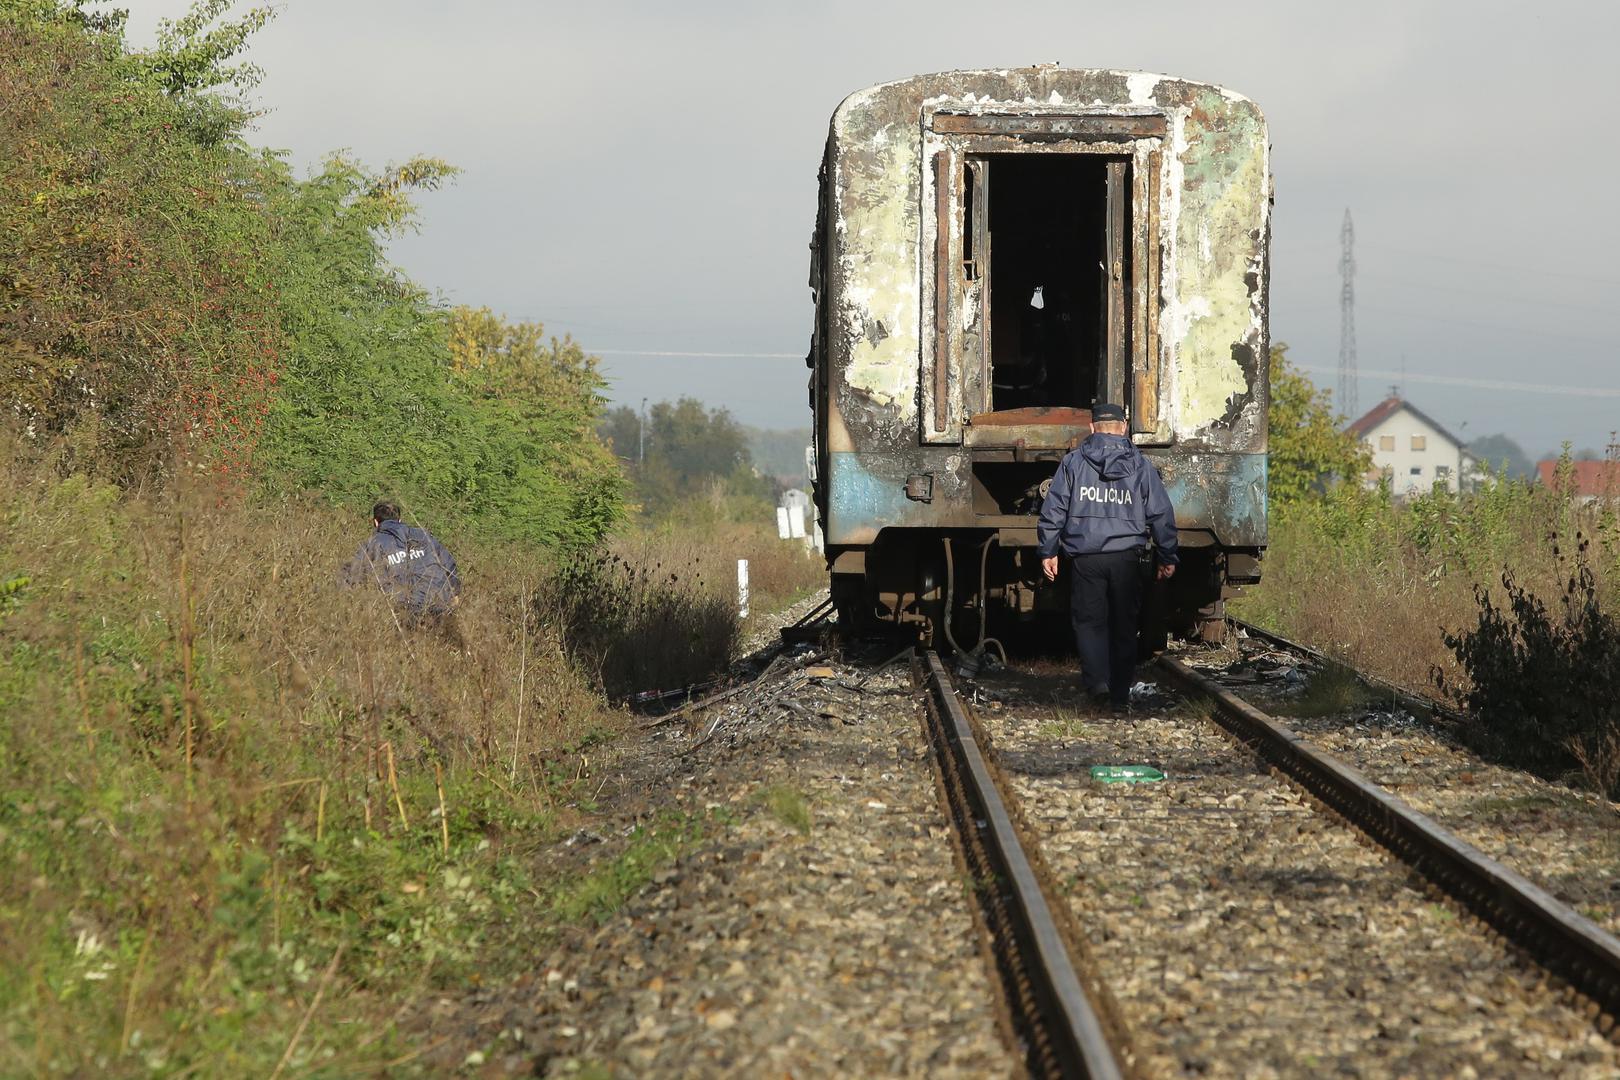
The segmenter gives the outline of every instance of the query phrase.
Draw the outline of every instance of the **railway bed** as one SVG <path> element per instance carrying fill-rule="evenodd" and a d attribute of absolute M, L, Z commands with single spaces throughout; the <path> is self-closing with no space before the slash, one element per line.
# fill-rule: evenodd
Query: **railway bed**
<path fill-rule="evenodd" d="M 1235 620 L 1237 655 L 1215 649 L 1198 655 L 1202 671 L 1269 713 L 1285 718 L 1289 727 L 1494 859 L 1499 860 L 1612 934 L 1620 933 L 1620 818 L 1614 805 L 1593 792 L 1541 779 L 1520 770 L 1484 761 L 1461 742 L 1458 715 L 1403 690 L 1366 679 L 1367 692 L 1349 709 L 1318 716 L 1298 716 L 1300 681 L 1285 665 L 1297 661 L 1296 672 L 1319 669 L 1326 659 L 1314 650 Z"/>
<path fill-rule="evenodd" d="M 1189 693 L 1162 680 L 1136 716 L 1097 715 L 1069 705 L 1079 696 L 1069 667 L 1034 665 L 985 674 L 967 690 L 964 708 L 1000 769 L 999 787 L 1054 909 L 1054 927 L 1081 937 L 1079 974 L 1102 1028 L 1111 1027 L 1121 1069 L 1146 1075 L 1611 1076 L 1620 1065 L 1595 1001 L 1577 994 L 1361 832 L 1308 793 L 1215 724 L 1214 688 Z M 1095 764 L 1149 764 L 1168 774 L 1159 784 L 1100 784 L 1089 775 Z M 1026 1057 L 1036 1072 L 1086 1072 L 1053 1067 L 1036 1044 L 1049 1039 L 1032 1020 L 1024 1025 Z M 1566 962 L 1561 969 L 1611 1004 L 1593 967 Z M 1569 943 L 1528 937 L 1555 967 Z M 1614 942 L 1571 912 L 1569 920 L 1599 948 Z M 1002 962 L 1004 983 L 1017 992 L 1028 976 L 1007 977 L 1029 961 Z M 1511 935 L 1526 929 L 1523 917 L 1498 920 Z"/>

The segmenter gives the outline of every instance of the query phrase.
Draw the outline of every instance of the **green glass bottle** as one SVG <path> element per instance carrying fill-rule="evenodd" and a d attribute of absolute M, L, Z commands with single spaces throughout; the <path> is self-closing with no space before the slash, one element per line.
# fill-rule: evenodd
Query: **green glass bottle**
<path fill-rule="evenodd" d="M 1119 782 L 1134 783 L 1164 781 L 1165 775 L 1159 770 L 1148 765 L 1132 765 L 1095 765 L 1090 768 L 1090 775 L 1093 780 L 1108 783 Z"/>

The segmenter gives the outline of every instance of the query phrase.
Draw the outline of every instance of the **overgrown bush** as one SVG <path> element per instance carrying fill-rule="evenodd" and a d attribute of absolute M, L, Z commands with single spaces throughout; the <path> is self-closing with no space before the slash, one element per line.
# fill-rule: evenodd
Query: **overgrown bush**
<path fill-rule="evenodd" d="M 605 550 L 568 561 L 544 586 L 538 604 L 559 619 L 558 631 L 580 668 L 595 675 L 608 695 L 616 698 L 647 690 L 680 688 L 718 674 L 734 659 L 745 634 L 758 620 L 770 625 L 771 614 L 826 586 L 825 562 L 799 540 L 781 541 L 772 525 L 683 518 L 625 531 Z M 736 575 L 738 559 L 749 561 L 751 619 L 738 619 Z"/>
<path fill-rule="evenodd" d="M 1574 560 L 1558 560 L 1569 567 L 1569 577 L 1552 608 L 1508 571 L 1501 576 L 1505 602 L 1499 603 L 1485 587 L 1475 588 L 1479 614 L 1473 627 L 1443 633 L 1444 644 L 1455 654 L 1467 681 L 1435 675 L 1442 689 L 1459 699 L 1467 709 L 1466 736 L 1487 755 L 1554 776 L 1581 765 L 1592 785 L 1609 797 L 1620 793 L 1620 716 L 1614 709 L 1620 698 L 1620 622 L 1603 608 L 1588 557 L 1591 541 L 1579 535 Z"/>
<path fill-rule="evenodd" d="M 1386 491 L 1342 485 L 1274 512 L 1263 583 L 1234 605 L 1235 612 L 1319 647 L 1356 669 L 1368 671 L 1418 692 L 1435 692 L 1467 713 L 1467 740 L 1491 758 L 1554 776 L 1579 768 L 1597 790 L 1620 795 L 1620 728 L 1611 713 L 1620 695 L 1620 634 L 1613 614 L 1620 577 L 1620 516 L 1606 499 L 1584 504 L 1573 497 L 1567 447 L 1552 486 L 1535 486 L 1494 475 L 1461 496 L 1442 488 L 1398 503 Z"/>
<path fill-rule="evenodd" d="M 205 0 L 161 31 L 155 49 L 134 51 L 124 41 L 121 15 L 86 15 L 73 0 L 0 0 L 0 404 L 40 446 L 51 445 L 63 469 L 130 485 L 168 482 L 178 459 L 256 491 L 320 491 L 357 511 L 388 492 L 471 535 L 577 550 L 596 543 L 620 517 L 623 481 L 594 431 L 604 385 L 593 361 L 570 341 L 545 343 L 539 325 L 508 325 L 487 312 L 443 311 L 387 261 L 384 241 L 413 222 L 412 193 L 441 185 L 455 169 L 427 156 L 378 171 L 337 154 L 309 179 L 297 180 L 285 162 L 246 144 L 248 109 L 238 98 L 253 82 L 253 68 L 231 63 L 270 14 L 263 8 L 217 24 L 231 0 Z"/>
<path fill-rule="evenodd" d="M 699 572 L 680 566 L 668 569 L 660 563 L 638 564 L 604 551 L 569 561 L 549 580 L 539 602 L 542 608 L 558 613 L 561 638 L 575 661 L 594 674 L 607 694 L 618 699 L 645 690 L 676 688 L 696 682 L 723 669 L 733 657 L 740 632 L 734 599 L 722 589 L 710 587 Z"/>

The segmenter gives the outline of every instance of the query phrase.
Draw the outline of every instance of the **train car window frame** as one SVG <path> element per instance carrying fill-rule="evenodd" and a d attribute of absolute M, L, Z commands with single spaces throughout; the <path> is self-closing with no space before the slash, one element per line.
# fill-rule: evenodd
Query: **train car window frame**
<path fill-rule="evenodd" d="M 1107 374 L 1096 396 L 1126 402 L 1138 443 L 1167 444 L 1171 436 L 1161 408 L 1166 361 L 1159 331 L 1165 253 L 1159 198 L 1165 164 L 1167 121 L 1161 113 L 1102 114 L 1056 113 L 980 114 L 924 111 L 924 177 L 922 239 L 925 331 L 922 335 L 921 432 L 924 443 L 984 446 L 1064 447 L 1089 424 L 1089 401 L 1044 408 L 1000 408 L 994 390 L 995 318 L 992 314 L 995 253 L 988 235 L 996 160 L 1006 155 L 1082 155 L 1099 158 L 1107 174 L 1105 264 L 1106 293 L 1099 306 L 1107 342 L 1100 359 Z"/>

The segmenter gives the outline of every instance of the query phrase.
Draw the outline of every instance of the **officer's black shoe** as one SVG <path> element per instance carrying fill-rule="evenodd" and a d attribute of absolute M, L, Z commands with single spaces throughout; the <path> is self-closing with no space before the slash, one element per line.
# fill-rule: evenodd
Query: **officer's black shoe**
<path fill-rule="evenodd" d="M 1088 705 L 1094 708 L 1105 711 L 1111 707 L 1112 698 L 1109 691 L 1105 688 L 1097 690 L 1089 690 L 1085 692 L 1085 699 Z"/>

